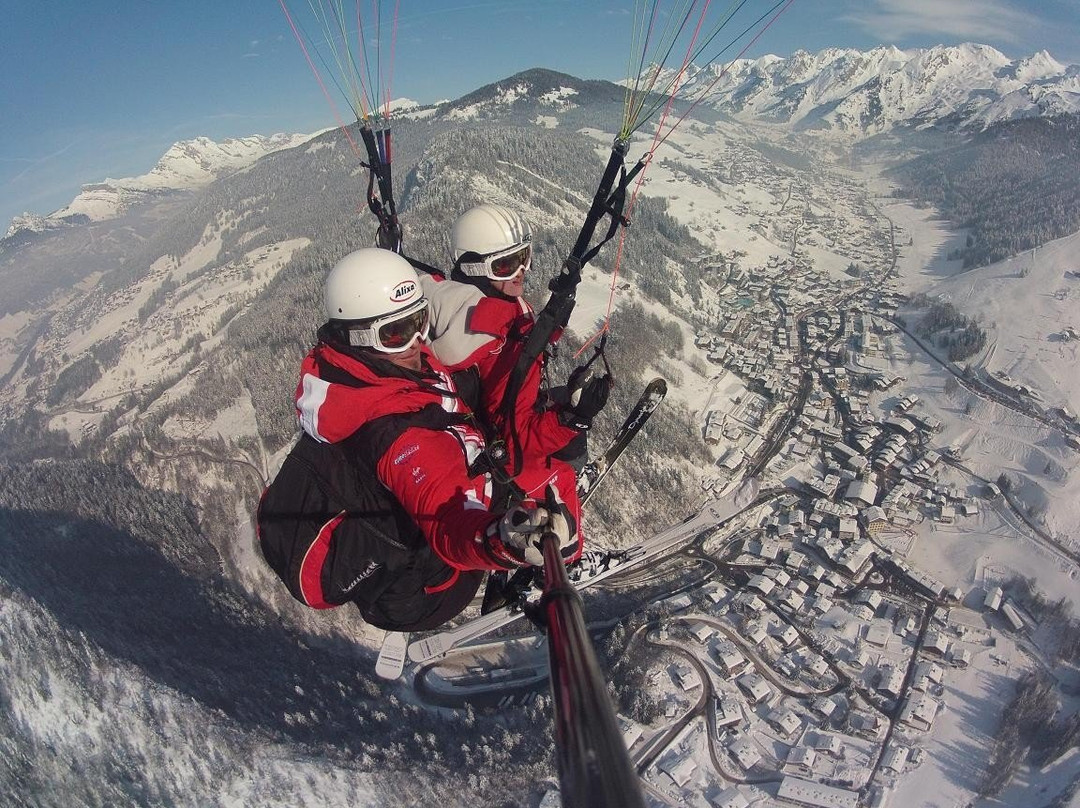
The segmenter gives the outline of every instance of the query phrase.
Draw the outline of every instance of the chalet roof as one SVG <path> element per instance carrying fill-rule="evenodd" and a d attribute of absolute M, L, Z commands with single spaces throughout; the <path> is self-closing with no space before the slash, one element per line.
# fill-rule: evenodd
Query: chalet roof
<path fill-rule="evenodd" d="M 750 804 L 747 799 L 741 792 L 737 786 L 731 786 L 714 795 L 710 798 L 710 802 L 713 808 L 747 808 Z"/>
<path fill-rule="evenodd" d="M 777 793 L 779 799 L 817 808 L 857 808 L 859 797 L 858 792 L 843 789 L 790 776 L 785 776 Z"/>

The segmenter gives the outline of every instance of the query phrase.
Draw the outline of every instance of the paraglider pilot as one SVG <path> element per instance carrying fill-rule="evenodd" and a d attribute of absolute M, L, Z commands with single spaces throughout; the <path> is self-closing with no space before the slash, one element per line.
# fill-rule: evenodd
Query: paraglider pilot
<path fill-rule="evenodd" d="M 264 555 L 298 600 L 318 609 L 354 601 L 367 621 L 386 630 L 408 631 L 435 628 L 462 611 L 477 591 L 485 570 L 504 570 L 543 563 L 539 537 L 548 532 L 556 535 L 567 564 L 580 556 L 580 510 L 572 474 L 567 480 L 543 463 L 527 462 L 513 481 L 501 483 L 487 454 L 488 439 L 459 395 L 449 371 L 428 348 L 429 306 L 414 268 L 401 255 L 369 247 L 346 255 L 331 271 L 323 288 L 327 322 L 318 330 L 318 342 L 303 361 L 295 401 L 303 434 L 259 505 L 259 536 Z"/>

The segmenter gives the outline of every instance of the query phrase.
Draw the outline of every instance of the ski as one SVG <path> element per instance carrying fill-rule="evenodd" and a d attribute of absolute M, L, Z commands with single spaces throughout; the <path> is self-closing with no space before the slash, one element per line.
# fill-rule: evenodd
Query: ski
<path fill-rule="evenodd" d="M 525 616 L 520 600 L 473 619 L 457 627 L 445 630 L 414 641 L 408 645 L 408 658 L 410 662 L 419 664 L 431 661 L 470 641 L 478 638 Z M 583 559 L 581 566 L 592 566 L 593 572 L 573 582 L 576 590 L 583 590 L 621 571 L 632 561 L 639 561 L 647 557 L 645 546 L 636 546 L 628 549 L 610 554 L 595 553 L 589 560 Z"/>
<path fill-rule="evenodd" d="M 583 507 L 598 485 L 606 476 L 624 451 L 665 397 L 667 390 L 666 382 L 658 376 L 649 383 L 605 452 L 594 460 L 589 461 L 578 475 L 578 494 Z"/>
<path fill-rule="evenodd" d="M 498 608 L 493 611 L 465 623 L 457 628 L 445 630 L 410 643 L 408 647 L 408 659 L 414 663 L 422 663 L 440 657 L 459 645 L 488 633 L 524 616 L 517 603 Z"/>
<path fill-rule="evenodd" d="M 377 659 L 375 671 L 379 677 L 390 680 L 394 680 L 401 676 L 406 658 L 406 654 L 409 644 L 409 632 L 388 631 L 385 635 L 381 649 Z"/>

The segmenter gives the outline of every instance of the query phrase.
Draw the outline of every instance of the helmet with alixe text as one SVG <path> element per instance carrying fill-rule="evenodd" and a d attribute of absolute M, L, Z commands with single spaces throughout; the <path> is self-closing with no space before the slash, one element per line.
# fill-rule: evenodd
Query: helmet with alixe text
<path fill-rule="evenodd" d="M 327 318 L 349 346 L 367 348 L 387 353 L 398 353 L 411 347 L 417 339 L 426 340 L 429 319 L 428 302 L 423 293 L 415 270 L 405 258 L 391 251 L 373 247 L 358 250 L 345 256 L 331 270 L 324 285 L 324 304 Z"/>

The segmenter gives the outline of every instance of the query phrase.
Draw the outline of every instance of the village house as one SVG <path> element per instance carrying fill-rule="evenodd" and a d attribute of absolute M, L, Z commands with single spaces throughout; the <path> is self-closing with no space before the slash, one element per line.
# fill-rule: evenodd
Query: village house
<path fill-rule="evenodd" d="M 789 709 L 785 709 L 777 708 L 770 712 L 766 718 L 766 721 L 784 736 L 790 736 L 797 732 L 802 725 L 801 721 L 795 713 Z"/>
<path fill-rule="evenodd" d="M 727 750 L 742 769 L 749 770 L 759 763 L 762 759 L 761 755 L 750 736 L 743 736 L 733 743 Z"/>
<path fill-rule="evenodd" d="M 880 680 L 876 690 L 891 699 L 897 699 L 900 695 L 904 679 L 904 671 L 896 667 L 889 663 L 882 667 L 879 671 Z"/>
<path fill-rule="evenodd" d="M 797 746 L 790 749 L 787 756 L 785 764 L 786 768 L 795 772 L 806 775 L 810 774 L 813 768 L 817 758 L 817 754 L 815 750 L 808 747 Z"/>
<path fill-rule="evenodd" d="M 907 762 L 909 750 L 908 747 L 900 745 L 892 745 L 886 752 L 881 761 L 881 769 L 894 775 L 898 775 L 902 773 Z"/>
<path fill-rule="evenodd" d="M 875 713 L 869 712 L 853 712 L 849 717 L 848 722 L 852 730 L 857 734 L 867 737 L 875 737 L 878 733 L 882 726 L 881 718 Z"/>
<path fill-rule="evenodd" d="M 712 796 L 709 801 L 712 808 L 748 808 L 750 803 L 737 786 L 730 786 Z"/>
<path fill-rule="evenodd" d="M 859 479 L 855 479 L 849 483 L 845 491 L 844 498 L 849 502 L 853 503 L 858 509 L 864 509 L 874 505 L 878 494 L 878 488 L 876 484 L 867 480 Z"/>
<path fill-rule="evenodd" d="M 823 732 L 812 732 L 807 734 L 807 741 L 814 750 L 821 754 L 827 754 L 833 757 L 841 756 L 843 749 L 843 745 L 839 737 L 831 733 Z"/>
<path fill-rule="evenodd" d="M 768 698 L 772 693 L 772 688 L 760 674 L 754 673 L 748 673 L 741 676 L 736 680 L 736 684 L 741 688 L 751 704 L 757 704 Z"/>
<path fill-rule="evenodd" d="M 670 777 L 673 782 L 681 789 L 686 787 L 693 777 L 697 770 L 697 765 L 692 755 L 684 754 L 680 755 L 670 755 L 659 763 L 658 768 Z"/>
<path fill-rule="evenodd" d="M 798 633 L 794 627 L 789 625 L 774 626 L 770 631 L 771 636 L 775 637 L 781 644 L 784 648 L 789 648 L 797 643 L 799 639 Z"/>
<path fill-rule="evenodd" d="M 741 723 L 744 717 L 736 697 L 730 693 L 724 691 L 719 698 L 714 698 L 714 716 L 717 729 L 734 726 Z"/>
<path fill-rule="evenodd" d="M 713 656 L 729 677 L 741 675 L 748 667 L 749 663 L 739 649 L 730 640 L 714 645 Z"/>
<path fill-rule="evenodd" d="M 801 779 L 789 775 L 784 777 L 777 794 L 778 799 L 802 806 L 808 806 L 812 808 L 857 808 L 859 800 L 859 793 L 849 790 Z"/>
<path fill-rule="evenodd" d="M 751 577 L 747 585 L 748 589 L 755 590 L 763 596 L 768 597 L 772 592 L 776 586 L 775 582 L 771 579 L 761 574 L 758 574 Z"/>
<path fill-rule="evenodd" d="M 932 631 L 927 633 L 922 648 L 923 651 L 935 654 L 940 657 L 944 658 L 949 651 L 950 641 L 943 631 Z"/>
<path fill-rule="evenodd" d="M 915 729 L 927 732 L 931 729 L 935 718 L 938 713 L 939 703 L 928 695 L 924 693 L 917 693 L 909 697 L 902 710 L 899 718 L 899 722 Z"/>
<path fill-rule="evenodd" d="M 885 511 L 881 506 L 873 505 L 863 511 L 860 515 L 865 529 L 868 535 L 874 537 L 889 527 L 888 518 Z"/>

